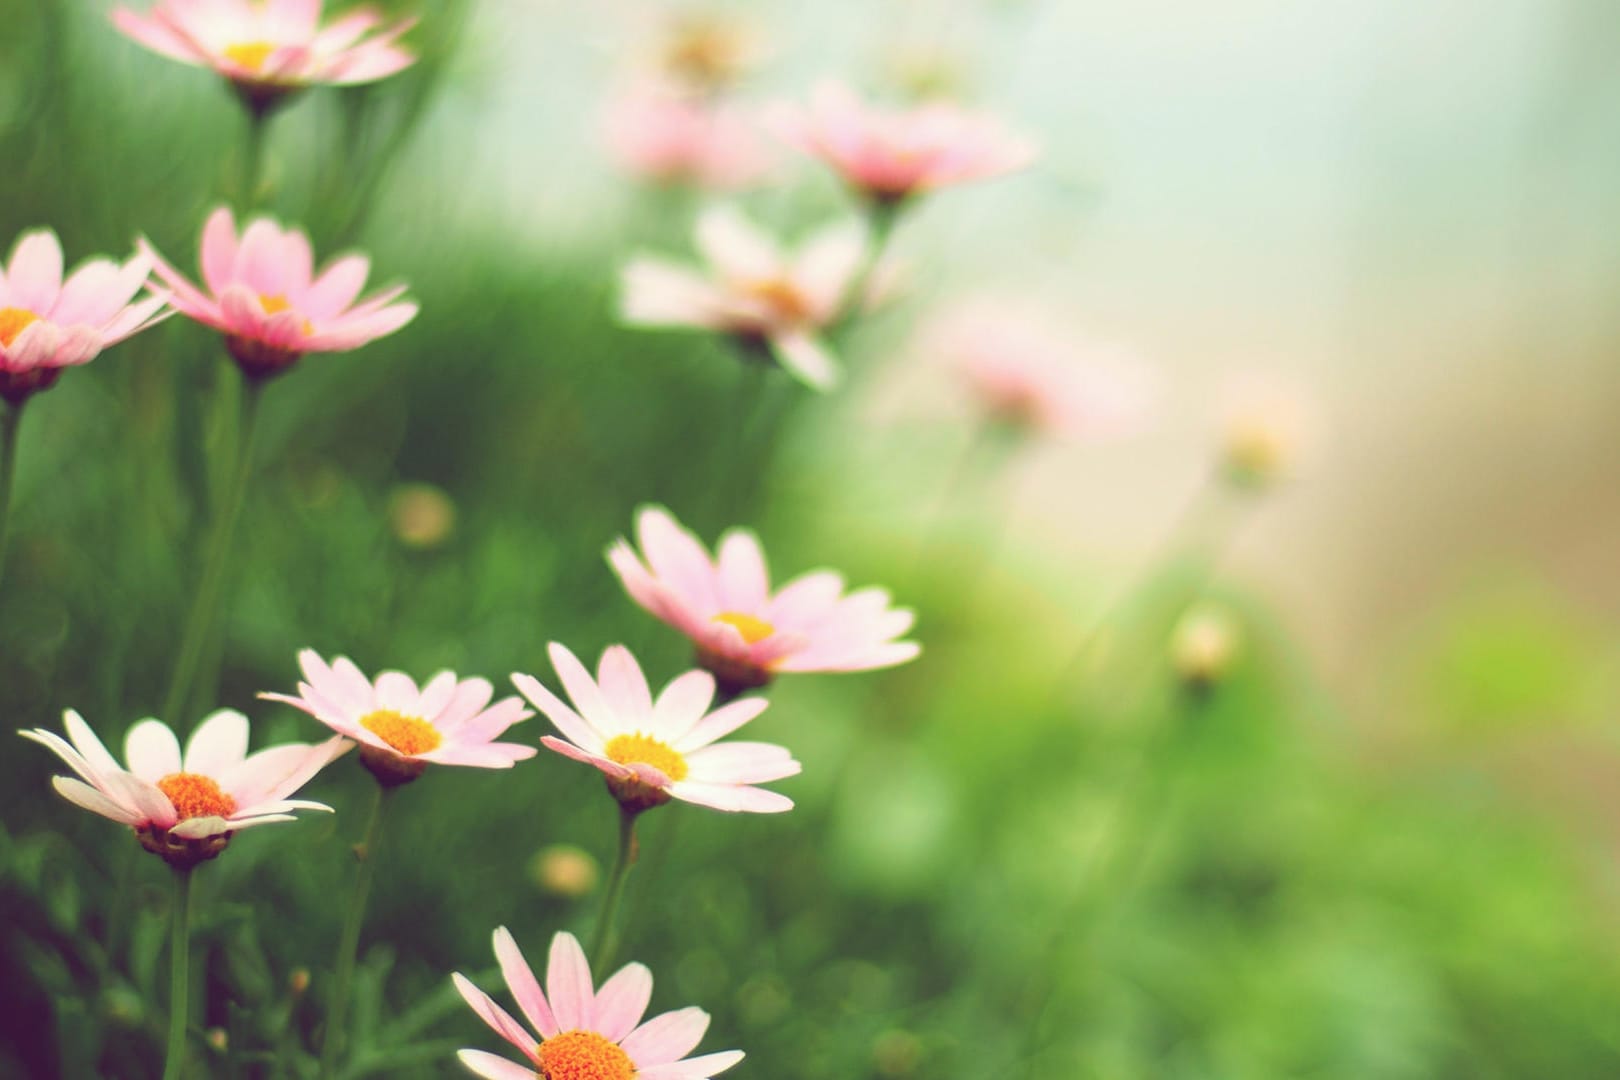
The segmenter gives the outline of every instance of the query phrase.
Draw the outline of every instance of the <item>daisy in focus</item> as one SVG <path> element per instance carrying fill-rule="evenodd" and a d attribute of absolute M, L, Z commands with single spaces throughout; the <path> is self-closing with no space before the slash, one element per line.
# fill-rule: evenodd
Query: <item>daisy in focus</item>
<path fill-rule="evenodd" d="M 945 361 L 964 382 L 980 408 L 991 420 L 1020 433 L 1037 433 L 1059 438 L 1103 440 L 1125 437 L 1140 431 L 1149 415 L 1158 389 L 1152 372 L 1120 346 L 1082 341 L 1064 332 L 1040 312 L 1018 304 L 984 301 L 956 307 L 924 332 L 922 351 Z"/>
<path fill-rule="evenodd" d="M 652 974 L 643 964 L 629 963 L 596 989 L 584 951 L 571 933 L 557 933 L 550 947 L 545 991 L 507 929 L 503 926 L 494 932 L 494 949 L 505 983 L 528 1024 L 526 1028 L 459 972 L 452 976 L 455 987 L 480 1019 L 525 1056 L 523 1065 L 484 1051 L 464 1048 L 457 1057 L 468 1070 L 488 1080 L 671 1080 L 708 1080 L 741 1062 L 744 1052 L 733 1050 L 688 1057 L 705 1035 L 711 1018 L 701 1008 L 687 1007 L 642 1021 L 651 998 Z"/>
<path fill-rule="evenodd" d="M 253 219 L 239 237 L 232 211 L 221 207 L 208 218 L 202 235 L 200 259 L 204 289 L 199 289 L 162 258 L 143 237 L 138 244 L 160 282 L 153 290 L 185 316 L 225 334 L 226 348 L 247 378 L 260 381 L 286 370 L 306 354 L 350 351 L 402 328 L 418 314 L 417 304 L 399 300 L 406 287 L 394 286 L 356 303 L 369 274 L 371 261 L 361 254 L 338 257 L 315 274 L 311 244 L 303 231 L 283 228 L 267 217 Z"/>
<path fill-rule="evenodd" d="M 716 558 L 665 510 L 652 506 L 641 511 L 636 522 L 640 552 L 622 537 L 608 551 L 608 560 L 632 598 L 650 613 L 684 633 L 695 645 L 698 665 L 716 676 L 721 693 L 728 696 L 768 684 L 777 673 L 849 672 L 894 666 L 917 657 L 921 647 L 914 642 L 897 640 L 913 627 L 913 612 L 893 607 L 886 589 L 866 588 L 845 594 L 843 577 L 827 569 L 804 574 L 772 593 L 763 551 L 753 534 L 735 528 L 722 538 Z"/>
<path fill-rule="evenodd" d="M 706 330 L 728 335 L 748 356 L 767 357 L 804 382 L 822 391 L 836 385 L 840 372 L 821 335 L 836 321 L 866 259 L 865 231 L 855 222 L 832 225 L 813 234 L 796 252 L 789 252 L 734 207 L 718 207 L 701 214 L 695 230 L 695 244 L 705 263 L 698 269 L 653 256 L 635 257 L 622 273 L 621 316 L 628 324 L 651 327 L 679 327 Z"/>
<path fill-rule="evenodd" d="M 322 0 L 158 0 L 145 15 L 121 6 L 112 13 L 114 23 L 125 35 L 154 52 L 190 65 L 209 68 L 229 81 L 253 110 L 262 114 L 292 92 L 313 85 L 351 85 L 376 81 L 410 66 L 417 58 L 396 42 L 414 23 L 413 18 L 386 22 L 378 12 L 363 7 L 323 23 Z"/>
<path fill-rule="evenodd" d="M 41 728 L 19 734 L 52 750 L 78 775 L 53 777 L 53 788 L 71 803 L 133 828 L 143 847 L 183 870 L 221 853 L 235 831 L 263 824 L 294 820 L 293 810 L 332 810 L 325 804 L 288 798 L 325 766 L 353 745 L 340 736 L 318 744 L 285 744 L 248 754 L 249 720 L 237 711 L 219 710 L 203 720 L 188 741 L 183 755 L 174 731 L 157 719 L 144 719 L 129 730 L 124 744 L 127 768 L 121 767 L 78 713 L 69 709 L 63 716 L 68 739 Z"/>
<path fill-rule="evenodd" d="M 994 117 L 941 102 L 890 108 L 868 104 L 843 85 L 827 83 L 817 87 L 808 106 L 782 106 L 773 111 L 770 124 L 779 137 L 801 151 L 823 161 L 852 188 L 879 206 L 895 207 L 920 193 L 1009 174 L 1025 168 L 1037 157 L 1034 143 L 1010 131 Z"/>
<path fill-rule="evenodd" d="M 164 300 L 155 296 L 134 300 L 148 280 L 150 263 L 139 254 L 121 265 L 104 258 L 91 259 L 64 279 L 64 255 L 59 240 L 53 231 L 43 228 L 21 235 L 0 278 L 0 398 L 15 406 L 54 383 L 64 367 L 86 364 L 104 350 L 160 320 Z"/>
<path fill-rule="evenodd" d="M 513 674 L 517 689 L 550 719 L 565 738 L 542 736 L 541 743 L 559 753 L 594 766 L 606 775 L 609 789 L 626 809 L 638 811 L 676 799 L 725 811 L 780 812 L 794 807 L 788 798 L 752 785 L 797 775 L 802 767 L 783 746 L 754 742 L 715 743 L 759 715 L 768 705 L 764 698 L 744 698 L 710 712 L 716 689 L 715 678 L 703 670 L 688 671 L 668 684 L 655 699 L 634 656 L 621 644 L 604 651 L 595 680 L 569 649 L 553 642 L 549 649 L 554 668 L 572 702 L 572 708 L 530 675 Z"/>
<path fill-rule="evenodd" d="M 431 764 L 507 768 L 538 753 L 534 746 L 494 741 L 512 725 L 533 715 L 516 696 L 489 703 L 494 690 L 488 681 L 478 678 L 459 679 L 453 672 L 441 671 L 420 688 L 410 677 L 398 672 L 382 672 L 372 682 L 346 657 L 338 657 L 329 664 L 311 649 L 298 653 L 303 677 L 296 696 L 262 692 L 259 697 L 293 705 L 360 745 L 360 760 L 385 788 L 414 780 Z"/>

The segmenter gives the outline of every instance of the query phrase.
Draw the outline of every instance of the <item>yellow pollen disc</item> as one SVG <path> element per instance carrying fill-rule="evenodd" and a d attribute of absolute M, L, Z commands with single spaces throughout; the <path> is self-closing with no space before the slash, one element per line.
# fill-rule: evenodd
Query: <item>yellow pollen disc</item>
<path fill-rule="evenodd" d="M 14 307 L 0 308 L 0 343 L 9 347 L 27 327 L 38 320 L 38 316 L 32 312 Z"/>
<path fill-rule="evenodd" d="M 766 621 L 745 613 L 737 612 L 723 612 L 713 617 L 713 621 L 729 625 L 738 630 L 746 643 L 752 645 L 764 640 L 775 633 L 775 627 Z"/>
<path fill-rule="evenodd" d="M 383 740 L 392 748 L 404 755 L 416 755 L 429 752 L 439 747 L 443 741 L 441 733 L 429 723 L 421 718 L 405 716 L 395 711 L 386 709 L 369 713 L 360 720 L 360 724 Z"/>
<path fill-rule="evenodd" d="M 624 1050 L 598 1033 L 582 1030 L 572 1030 L 543 1041 L 538 1051 L 541 1067 L 541 1076 L 548 1080 L 632 1080 L 636 1071 L 633 1063 Z"/>
<path fill-rule="evenodd" d="M 764 278 L 743 282 L 740 287 L 745 294 L 767 305 L 776 317 L 785 321 L 801 321 L 809 318 L 812 313 L 812 304 L 799 288 L 790 281 L 780 278 Z"/>
<path fill-rule="evenodd" d="M 666 743 L 642 734 L 617 735 L 606 744 L 605 753 L 609 759 L 622 765 L 641 763 L 653 766 L 674 781 L 682 780 L 688 774 L 688 766 L 683 756 Z"/>
<path fill-rule="evenodd" d="M 233 797 L 223 792 L 215 779 L 195 773 L 177 772 L 162 777 L 156 785 L 172 803 L 180 820 L 213 816 L 227 818 L 236 811 L 237 805 Z"/>
<path fill-rule="evenodd" d="M 262 68 L 269 57 L 277 47 L 269 42 L 258 41 L 229 45 L 223 49 L 223 55 L 233 63 L 245 69 L 255 72 Z"/>

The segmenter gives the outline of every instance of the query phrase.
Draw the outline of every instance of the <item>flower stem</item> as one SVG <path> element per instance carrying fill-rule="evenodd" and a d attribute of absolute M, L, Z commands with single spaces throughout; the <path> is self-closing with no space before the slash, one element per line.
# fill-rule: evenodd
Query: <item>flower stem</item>
<path fill-rule="evenodd" d="M 181 1080 L 184 1069 L 189 1008 L 189 953 L 191 874 L 189 869 L 174 868 L 175 889 L 172 907 L 170 1021 L 163 1080 Z"/>
<path fill-rule="evenodd" d="M 602 906 L 593 935 L 589 956 L 593 959 L 599 980 L 609 971 L 618 945 L 618 936 L 615 925 L 628 873 L 638 854 L 638 845 L 634 832 L 635 823 L 640 812 L 620 805 L 619 847 L 617 859 L 609 878 Z"/>
<path fill-rule="evenodd" d="M 162 714 L 170 724 L 180 724 L 194 690 L 194 682 L 207 644 L 214 631 L 221 591 L 229 564 L 234 531 L 252 467 L 253 440 L 263 383 L 244 379 L 232 475 L 217 512 L 202 571 L 185 626 L 175 668 L 172 675 Z"/>
<path fill-rule="evenodd" d="M 244 150 L 240 200 L 243 211 L 250 211 L 256 207 L 258 191 L 260 187 L 263 152 L 269 115 L 265 110 L 249 108 L 246 112 L 248 119 L 248 127 Z"/>
<path fill-rule="evenodd" d="M 386 804 L 393 789 L 378 783 L 363 841 L 354 851 L 359 864 L 354 888 L 339 941 L 332 993 L 327 1005 L 327 1021 L 322 1037 L 320 1075 L 328 1080 L 335 1075 L 335 1066 L 341 1041 L 358 949 L 360 931 L 368 897 L 374 876 Z"/>
<path fill-rule="evenodd" d="M 3 575 L 8 536 L 9 514 L 16 464 L 18 436 L 22 410 L 21 403 L 7 406 L 0 406 L 0 575 Z"/>

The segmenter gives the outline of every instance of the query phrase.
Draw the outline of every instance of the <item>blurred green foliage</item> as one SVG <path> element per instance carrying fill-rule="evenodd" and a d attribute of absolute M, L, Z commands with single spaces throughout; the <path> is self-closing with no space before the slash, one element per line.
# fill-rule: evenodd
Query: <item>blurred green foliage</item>
<path fill-rule="evenodd" d="M 548 639 L 586 653 L 623 640 L 660 680 L 684 669 L 684 647 L 624 598 L 601 556 L 641 502 L 662 501 L 707 538 L 735 522 L 758 526 L 779 575 L 831 564 L 857 582 L 890 581 L 919 612 L 923 659 L 891 673 L 784 680 L 752 735 L 790 745 L 806 770 L 783 788 L 800 806 L 785 818 L 729 817 L 675 804 L 650 815 L 628 900 L 624 951 L 656 972 L 655 1009 L 698 1003 L 716 1016 L 705 1049 L 746 1048 L 737 1078 L 1593 1078 L 1620 1075 L 1620 981 L 1611 882 L 1555 824 L 1502 797 L 1488 777 L 1433 757 L 1380 759 L 1349 732 L 1270 612 L 1239 591 L 1213 586 L 1243 631 L 1240 658 L 1219 686 L 1196 692 L 1178 684 L 1165 653 L 1171 625 L 1205 585 L 1202 566 L 1174 560 L 1115 612 L 1098 649 L 1087 636 L 1097 602 L 1126 584 L 1002 551 L 997 571 L 983 533 L 947 514 L 920 559 L 918 529 L 843 504 L 846 470 L 868 470 L 844 404 L 773 382 L 779 419 L 756 443 L 740 442 L 745 375 L 714 342 L 621 330 L 612 319 L 614 267 L 633 244 L 685 231 L 656 197 L 584 255 L 442 234 L 435 211 L 451 194 L 394 167 L 447 81 L 463 3 L 435 3 L 416 39 L 426 56 L 411 72 L 363 92 L 310 94 L 276 119 L 268 155 L 267 205 L 310 228 L 323 254 L 357 242 L 423 303 L 418 323 L 354 356 L 312 359 L 270 388 L 219 655 L 220 701 L 254 717 L 256 743 L 318 736 L 309 719 L 253 695 L 292 686 L 298 647 L 349 654 L 366 669 L 542 674 Z M 56 727 L 62 707 L 78 707 L 110 744 L 160 700 L 191 586 L 210 490 L 209 451 L 229 433 L 228 370 L 210 333 L 177 319 L 69 375 L 29 407 L 0 629 L 0 684 L 10 727 Z M 595 772 L 546 754 L 510 772 L 439 769 L 400 793 L 366 930 L 355 1075 L 444 1076 L 454 1048 L 496 1041 L 447 990 L 454 969 L 494 987 L 489 932 L 504 923 L 534 958 L 555 929 L 588 930 L 597 897 L 541 888 L 531 862 L 558 843 L 610 860 L 616 816 Z M 49 223 L 74 258 L 124 250 L 138 231 L 189 270 L 203 213 L 229 191 L 243 132 L 234 101 L 205 74 L 149 56 L 73 5 L 2 0 L 0 235 Z M 0 1075 L 155 1078 L 163 1028 L 166 873 L 119 830 L 50 794 L 53 759 L 19 742 L 2 758 Z M 242 835 L 198 876 L 197 1025 L 226 1032 L 224 1051 L 196 1043 L 217 1076 L 283 1076 L 316 1028 L 369 778 L 346 759 L 309 789 L 339 813 Z M 1553 708 L 1601 665 L 1586 631 L 1507 609 L 1462 619 L 1428 655 L 1419 700 L 1460 724 Z M 400 484 L 431 484 L 449 497 L 455 524 L 440 545 L 400 540 Z"/>

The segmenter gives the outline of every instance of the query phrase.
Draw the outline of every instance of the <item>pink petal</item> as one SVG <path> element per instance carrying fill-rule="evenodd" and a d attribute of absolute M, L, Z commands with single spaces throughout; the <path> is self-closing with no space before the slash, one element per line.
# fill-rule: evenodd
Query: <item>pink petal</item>
<path fill-rule="evenodd" d="M 751 613 L 764 607 L 768 591 L 768 575 L 764 555 L 757 538 L 747 530 L 733 529 L 723 537 L 719 550 L 718 571 L 721 605 L 728 611 Z"/>
<path fill-rule="evenodd" d="M 591 725 L 555 696 L 532 676 L 514 673 L 511 679 L 522 694 L 546 715 L 556 728 L 572 742 L 591 753 L 600 754 L 604 745 L 604 740 Z"/>
<path fill-rule="evenodd" d="M 673 748 L 684 754 L 700 749 L 731 733 L 758 716 L 770 703 L 763 697 L 743 697 L 719 709 L 705 717 L 686 734 L 673 743 Z"/>
<path fill-rule="evenodd" d="M 705 715 L 713 700 L 716 686 L 713 676 L 706 671 L 694 670 L 684 673 L 673 680 L 660 692 L 654 707 L 653 725 L 657 736 L 672 745 L 689 734 Z"/>
<path fill-rule="evenodd" d="M 173 731 L 159 720 L 148 718 L 134 725 L 126 735 L 125 756 L 130 772 L 142 780 L 153 783 L 168 775 L 182 771 L 180 747 Z"/>
<path fill-rule="evenodd" d="M 486 994 L 459 973 L 453 973 L 452 978 L 453 984 L 466 1002 L 485 1023 L 532 1060 L 536 1058 L 539 1042 Z"/>
<path fill-rule="evenodd" d="M 776 813 L 791 810 L 794 805 L 792 800 L 775 792 L 755 787 L 707 783 L 685 780 L 670 785 L 668 791 L 673 797 L 721 811 L 736 812 Z"/>
<path fill-rule="evenodd" d="M 618 1042 L 631 1032 L 641 1020 L 649 1004 L 653 986 L 652 975 L 648 968 L 638 962 L 627 965 L 606 981 L 596 996 L 593 1013 L 586 1026 L 612 1042 Z"/>
<path fill-rule="evenodd" d="M 699 217 L 695 231 L 696 246 L 705 259 L 724 279 L 745 281 L 772 279 L 781 276 L 783 260 L 776 243 L 736 207 L 727 205 L 710 208 Z"/>
<path fill-rule="evenodd" d="M 621 645 L 614 645 L 605 650 L 599 663 L 598 680 L 600 692 L 625 727 L 635 727 L 650 720 L 653 706 L 650 689 L 639 666 L 628 649 Z"/>
<path fill-rule="evenodd" d="M 638 1070 L 637 1080 L 707 1080 L 732 1067 L 744 1059 L 745 1055 L 742 1051 L 731 1050 L 695 1057 L 645 1070 Z"/>
<path fill-rule="evenodd" d="M 463 1049 L 458 1052 L 458 1058 L 469 1071 L 488 1080 L 537 1080 L 534 1068 L 522 1066 L 481 1050 Z"/>
<path fill-rule="evenodd" d="M 659 1015 L 624 1038 L 620 1045 L 638 1069 L 671 1063 L 686 1056 L 699 1044 L 710 1023 L 710 1015 L 698 1007 L 689 1007 Z"/>
<path fill-rule="evenodd" d="M 569 933 L 560 932 L 554 936 L 550 951 L 546 985 L 554 1018 L 562 1031 L 575 1030 L 586 1023 L 593 1010 L 592 980 L 588 962 L 576 938 Z"/>
<path fill-rule="evenodd" d="M 568 649 L 559 643 L 553 642 L 547 648 L 554 667 L 577 711 L 594 728 L 606 737 L 619 733 L 622 726 L 614 710 L 586 669 Z"/>
<path fill-rule="evenodd" d="M 51 310 L 61 290 L 63 267 L 63 253 L 57 237 L 50 230 L 36 230 L 24 234 L 17 243 L 6 271 L 6 278 L 12 305 L 43 315 Z"/>
<path fill-rule="evenodd" d="M 708 747 L 690 754 L 687 759 L 691 767 L 691 780 L 701 783 L 755 784 L 780 779 L 798 774 L 802 768 L 785 748 L 773 744 L 737 741 Z"/>
<path fill-rule="evenodd" d="M 245 716 L 233 710 L 221 709 L 205 718 L 188 740 L 184 756 L 184 771 L 217 778 L 245 759 L 249 740 L 249 722 Z"/>
<path fill-rule="evenodd" d="M 509 931 L 504 926 L 497 929 L 493 934 L 494 949 L 506 984 L 532 1028 L 544 1038 L 550 1038 L 561 1032 L 537 980 Z"/>
<path fill-rule="evenodd" d="M 370 261 L 366 256 L 356 254 L 337 259 L 327 266 L 302 297 L 300 305 L 312 321 L 321 322 L 339 315 L 351 306 L 362 290 L 370 272 Z"/>
<path fill-rule="evenodd" d="M 211 213 L 204 226 L 200 248 L 200 264 L 204 284 L 216 296 L 221 295 L 227 286 L 236 281 L 236 267 L 238 248 L 235 220 L 229 207 L 220 207 Z"/>
<path fill-rule="evenodd" d="M 85 782 L 69 777 L 57 776 L 52 778 L 52 787 L 64 798 L 82 808 L 125 825 L 139 825 L 146 819 L 140 812 L 122 805 Z"/>
<path fill-rule="evenodd" d="M 591 753 L 571 743 L 553 736 L 543 736 L 540 741 L 542 745 L 567 757 L 592 765 L 607 775 L 616 778 L 627 778 L 635 774 L 632 770 L 600 755 Z"/>

